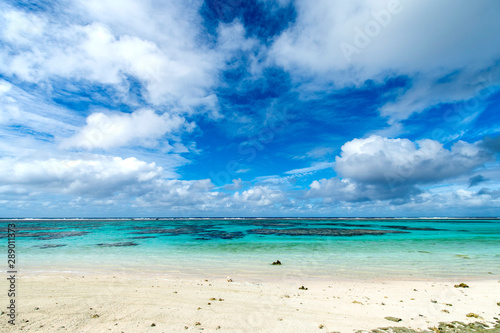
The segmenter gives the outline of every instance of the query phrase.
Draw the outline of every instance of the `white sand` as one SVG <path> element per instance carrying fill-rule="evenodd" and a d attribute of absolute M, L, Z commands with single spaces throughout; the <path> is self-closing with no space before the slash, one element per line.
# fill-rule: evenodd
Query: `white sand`
<path fill-rule="evenodd" d="M 30 331 L 38 332 L 200 332 L 273 332 L 350 332 L 390 326 L 401 326 L 424 329 L 435 326 L 440 322 L 453 321 L 493 323 L 500 314 L 500 284 L 498 280 L 417 281 L 401 280 L 353 281 L 311 281 L 302 283 L 309 290 L 300 290 L 296 280 L 283 280 L 255 283 L 233 275 L 233 282 L 228 282 L 224 279 L 207 279 L 154 277 L 125 275 L 114 276 L 92 275 L 79 276 L 58 274 L 53 276 L 24 276 L 17 281 L 17 315 L 15 327 L 9 325 L 5 314 L 0 316 L 0 332 Z M 453 288 L 459 282 L 466 282 L 471 287 L 466 289 Z M 401 318 L 401 322 L 397 323 L 385 320 L 386 315 Z M 465 317 L 472 312 L 482 317 L 478 319 Z M 8 300 L 2 291 L 2 309 Z M 7 281 L 3 280 L 0 290 L 7 290 Z"/>

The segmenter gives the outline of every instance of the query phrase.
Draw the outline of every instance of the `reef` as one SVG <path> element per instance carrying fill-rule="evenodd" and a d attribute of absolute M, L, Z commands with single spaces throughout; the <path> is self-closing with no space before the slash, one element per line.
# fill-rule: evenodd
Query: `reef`
<path fill-rule="evenodd" d="M 97 244 L 98 246 L 105 247 L 115 247 L 132 246 L 136 246 L 140 244 L 133 242 L 118 242 L 116 243 L 101 243 Z"/>
<path fill-rule="evenodd" d="M 403 231 L 378 230 L 366 229 L 351 229 L 329 228 L 293 228 L 291 229 L 254 229 L 247 231 L 249 234 L 272 235 L 279 235 L 302 236 L 350 236 L 373 235 L 383 235 L 389 233 L 407 233 Z"/>
<path fill-rule="evenodd" d="M 36 245 L 33 247 L 37 247 L 42 249 L 53 248 L 68 246 L 65 244 L 45 244 L 43 245 Z"/>
<path fill-rule="evenodd" d="M 41 240 L 45 240 L 58 239 L 68 237 L 83 236 L 88 234 L 89 232 L 80 231 L 82 232 L 69 231 L 63 231 L 61 232 L 47 232 L 25 233 L 20 233 L 15 236 L 18 237 L 32 237 L 37 238 Z"/>

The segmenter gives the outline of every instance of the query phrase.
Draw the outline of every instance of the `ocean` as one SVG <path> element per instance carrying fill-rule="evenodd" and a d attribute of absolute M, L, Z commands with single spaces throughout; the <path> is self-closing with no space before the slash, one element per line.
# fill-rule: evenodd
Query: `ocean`
<path fill-rule="evenodd" d="M 184 276 L 223 277 L 258 281 L 272 279 L 352 279 L 404 277 L 417 279 L 466 277 L 475 278 L 489 278 L 500 275 L 500 219 L 474 219 L 430 218 L 422 219 L 282 218 L 216 218 L 154 219 L 34 219 L 0 220 L 0 253 L 7 255 L 7 225 L 14 222 L 16 233 L 16 267 L 20 276 L 64 273 L 87 274 L 141 274 L 148 276 L 180 277 Z M 1 268 L 3 272 L 8 271 L 6 263 Z M 278 259 L 283 265 L 272 265 Z"/>

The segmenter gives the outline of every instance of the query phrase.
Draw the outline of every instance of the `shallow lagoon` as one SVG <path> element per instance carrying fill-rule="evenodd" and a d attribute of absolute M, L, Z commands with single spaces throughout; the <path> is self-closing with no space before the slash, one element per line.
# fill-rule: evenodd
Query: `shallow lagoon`
<path fill-rule="evenodd" d="M 500 275 L 500 220 L 496 219 L 250 219 L 184 219 L 50 220 L 15 220 L 18 269 L 21 274 L 42 274 L 46 272 L 98 272 L 158 274 L 162 275 L 251 276 L 257 279 L 280 278 L 344 278 L 387 277 L 441 278 L 461 276 L 482 278 Z M 6 251 L 6 226 L 13 220 L 1 220 L 2 235 L 0 249 Z M 278 267 L 269 264 L 278 259 L 284 264 Z"/>

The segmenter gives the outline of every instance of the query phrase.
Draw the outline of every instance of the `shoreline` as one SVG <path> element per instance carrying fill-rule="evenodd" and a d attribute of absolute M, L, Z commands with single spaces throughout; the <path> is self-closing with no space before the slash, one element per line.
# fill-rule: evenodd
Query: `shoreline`
<path fill-rule="evenodd" d="M 320 272 L 309 270 L 305 266 L 300 269 L 286 265 L 275 266 L 267 264 L 254 269 L 249 269 L 243 266 L 228 266 L 224 268 L 209 266 L 191 266 L 182 268 L 178 266 L 155 268 L 134 265 L 96 266 L 92 267 L 88 265 L 58 266 L 49 266 L 45 265 L 24 267 L 18 272 L 19 276 L 33 277 L 42 276 L 78 276 L 82 275 L 99 276 L 120 276 L 134 278 L 163 277 L 163 278 L 195 280 L 199 278 L 222 279 L 228 276 L 236 277 L 240 280 L 260 283 L 281 281 L 286 282 L 291 282 L 299 280 L 304 280 L 322 282 L 334 281 L 338 282 L 355 281 L 359 282 L 382 281 L 431 281 L 449 282 L 462 280 L 475 281 L 481 281 L 500 280 L 500 275 L 491 273 L 461 275 L 453 274 L 425 273 L 412 271 L 383 270 L 376 271 L 372 270 L 325 270 Z M 7 274 L 7 270 L 0 270 L 0 274 Z"/>
<path fill-rule="evenodd" d="M 17 282 L 19 293 L 17 297 L 18 315 L 15 329 L 7 324 L 6 315 L 1 315 L 0 331 L 16 332 L 22 327 L 22 331 L 45 332 L 63 331 L 78 332 L 135 332 L 139 331 L 166 332 L 211 332 L 353 332 L 391 326 L 408 327 L 416 330 L 437 327 L 440 322 L 460 321 L 465 323 L 482 322 L 492 327 L 500 315 L 500 282 L 496 279 L 469 279 L 459 278 L 446 281 L 433 279 L 419 280 L 400 279 L 348 280 L 321 281 L 309 279 L 253 282 L 240 276 L 231 276 L 232 282 L 228 282 L 226 278 L 213 278 L 200 275 L 196 278 L 164 276 L 143 276 L 139 274 L 91 274 L 79 275 L 54 273 L 46 276 L 21 275 Z M 458 283 L 466 283 L 470 288 L 454 288 Z M 400 318 L 400 322 L 389 321 L 385 317 Z M 6 281 L 2 281 L 1 288 L 6 291 Z M 471 312 L 479 317 L 467 317 Z"/>

